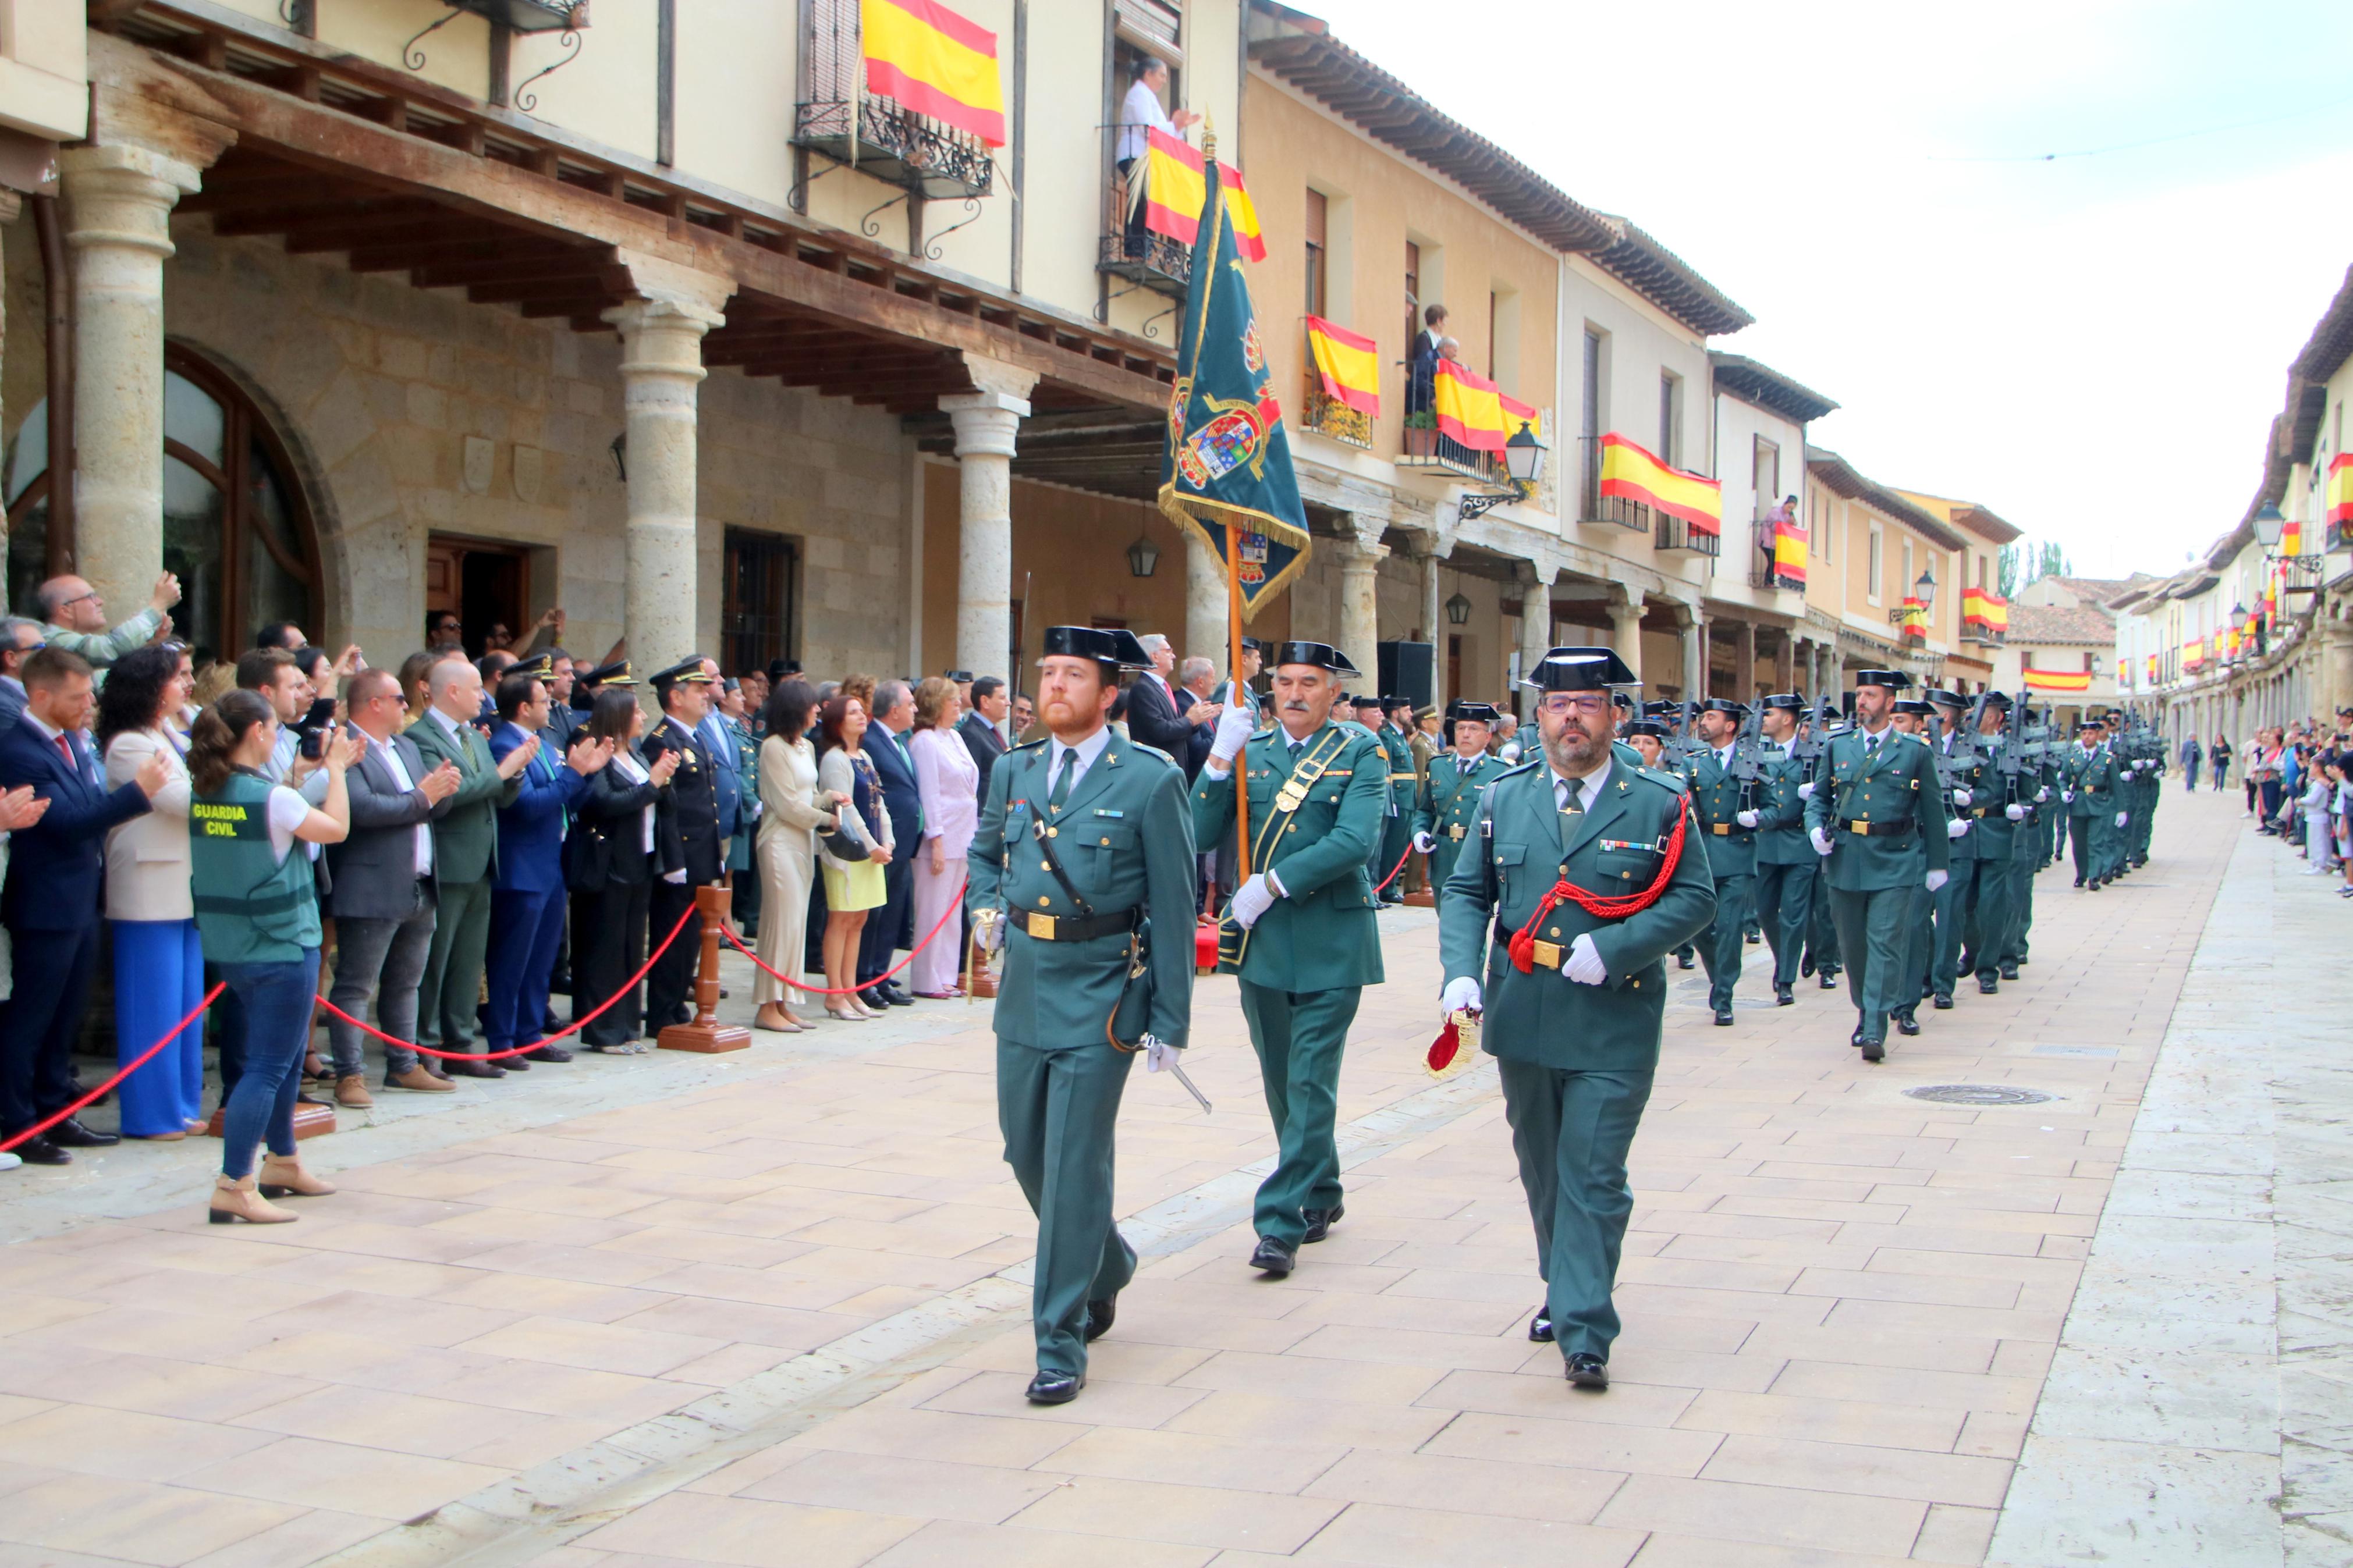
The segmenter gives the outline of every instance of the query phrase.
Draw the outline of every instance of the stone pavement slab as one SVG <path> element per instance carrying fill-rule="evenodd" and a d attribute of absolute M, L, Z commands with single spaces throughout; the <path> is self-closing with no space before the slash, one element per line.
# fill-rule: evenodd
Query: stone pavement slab
<path fill-rule="evenodd" d="M 1189 1068 L 1218 1108 L 1207 1116 L 1166 1081 L 1135 1074 L 1123 1115 L 1119 1209 L 1145 1261 L 1076 1404 L 1027 1405 L 1029 1216 L 1000 1161 L 985 1007 L 913 1008 L 907 1022 L 760 1043 L 733 1065 L 504 1127 L 312 1145 L 344 1190 L 285 1228 L 206 1227 L 194 1165 L 169 1198 L 65 1227 L 66 1201 L 8 1253 L 0 1339 L 0 1561 L 180 1563 L 1160 1563 L 1820 1564 L 1982 1562 L 2010 1475 L 2102 1222 L 2232 840 L 2220 811 L 2168 797 L 2152 868 L 2099 896 L 2042 879 L 2031 966 L 1996 997 L 1967 994 L 1873 1069 L 1851 1051 L 1843 998 L 1806 986 L 1793 1008 L 1772 1007 L 1757 948 L 1732 1029 L 1709 1028 L 1698 974 L 1676 976 L 1660 1079 L 1632 1161 L 1636 1194 L 1609 1393 L 1577 1394 L 1524 1323 L 1541 1289 L 1491 1065 L 1434 1085 L 1419 1068 L 1439 975 L 1428 913 L 1382 915 L 1390 984 L 1359 1014 L 1341 1091 L 1349 1215 L 1287 1281 L 1247 1270 L 1249 1197 L 1272 1145 L 1230 981 L 1201 983 Z M 2254 1201 L 2228 1147 L 2194 1150 L 2196 1219 L 2229 1226 Z M 2054 1098 L 2017 1107 L 1930 1104 L 1902 1091 L 1952 1081 L 2033 1089 Z M 2201 1310 L 2228 1321 L 2240 1252 L 2210 1254 Z M 2175 1195 L 2137 1180 L 2118 1189 L 2162 1222 Z M 2116 1254 L 2120 1268 L 2166 1255 L 2161 1234 Z M 491 1085 L 525 1099 L 555 1073 Z"/>

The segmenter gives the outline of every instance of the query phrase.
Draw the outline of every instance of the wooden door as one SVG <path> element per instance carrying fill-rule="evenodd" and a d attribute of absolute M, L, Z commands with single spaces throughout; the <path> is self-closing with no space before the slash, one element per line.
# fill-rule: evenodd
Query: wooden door
<path fill-rule="evenodd" d="M 445 612 L 459 618 L 464 647 L 471 657 L 485 652 L 485 639 L 494 626 L 505 626 L 515 647 L 527 642 L 528 558 L 522 546 L 437 534 L 428 537 L 426 575 L 426 607 L 428 617 Z"/>

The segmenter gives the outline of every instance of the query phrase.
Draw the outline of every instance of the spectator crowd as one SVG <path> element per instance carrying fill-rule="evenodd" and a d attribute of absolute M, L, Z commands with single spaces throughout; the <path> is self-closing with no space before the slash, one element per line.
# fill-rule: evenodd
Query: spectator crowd
<path fill-rule="evenodd" d="M 2332 726 L 2309 719 L 2258 731 L 2236 750 L 2219 733 L 2204 752 L 2211 764 L 2213 787 L 2222 791 L 2235 760 L 2245 801 L 2244 816 L 2255 822 L 2257 833 L 2281 840 L 2305 860 L 2304 875 L 2338 877 L 2340 897 L 2353 898 L 2353 706 L 2338 710 Z M 2193 773 L 2197 764 L 2189 760 L 2193 741 L 2185 741 L 2182 755 Z"/>

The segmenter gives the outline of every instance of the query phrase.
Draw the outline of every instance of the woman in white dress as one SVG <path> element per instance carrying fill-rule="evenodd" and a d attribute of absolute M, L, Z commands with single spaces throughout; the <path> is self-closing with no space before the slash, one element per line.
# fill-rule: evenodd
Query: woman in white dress
<path fill-rule="evenodd" d="M 953 919 L 965 876 L 967 851 L 977 826 L 979 767 L 956 730 L 963 710 L 955 683 L 934 676 L 923 681 L 916 691 L 913 731 L 909 742 L 923 807 L 923 842 L 913 848 L 913 931 L 918 942 L 930 939 L 911 959 L 911 984 L 917 995 L 934 1000 L 959 995 L 958 974 L 962 952 L 961 928 Z"/>
<path fill-rule="evenodd" d="M 803 973 L 807 914 L 816 869 L 816 831 L 833 831 L 842 796 L 818 789 L 818 763 L 807 731 L 818 699 L 809 684 L 796 679 L 779 683 L 766 704 L 757 776 L 762 813 L 755 847 L 755 865 L 761 879 L 762 912 L 755 946 L 761 962 L 781 973 Z M 810 1026 L 792 1010 L 789 986 L 763 970 L 755 975 L 756 1028 L 797 1033 Z"/>

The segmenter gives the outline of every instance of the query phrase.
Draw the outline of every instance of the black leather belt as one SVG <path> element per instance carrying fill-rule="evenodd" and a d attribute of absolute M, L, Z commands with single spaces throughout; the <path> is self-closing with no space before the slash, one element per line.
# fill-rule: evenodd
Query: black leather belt
<path fill-rule="evenodd" d="M 1912 832 L 1914 826 L 1913 820 L 1907 819 L 1898 822 L 1881 823 L 1854 819 L 1845 825 L 1847 831 L 1858 836 L 1876 837 L 1893 837 Z"/>
<path fill-rule="evenodd" d="M 1082 942 L 1110 934 L 1129 933 L 1136 929 L 1140 910 L 1132 909 L 1124 911 L 1090 916 L 1057 915 L 1016 910 L 1009 913 L 1011 927 L 1037 940 L 1057 942 Z"/>

